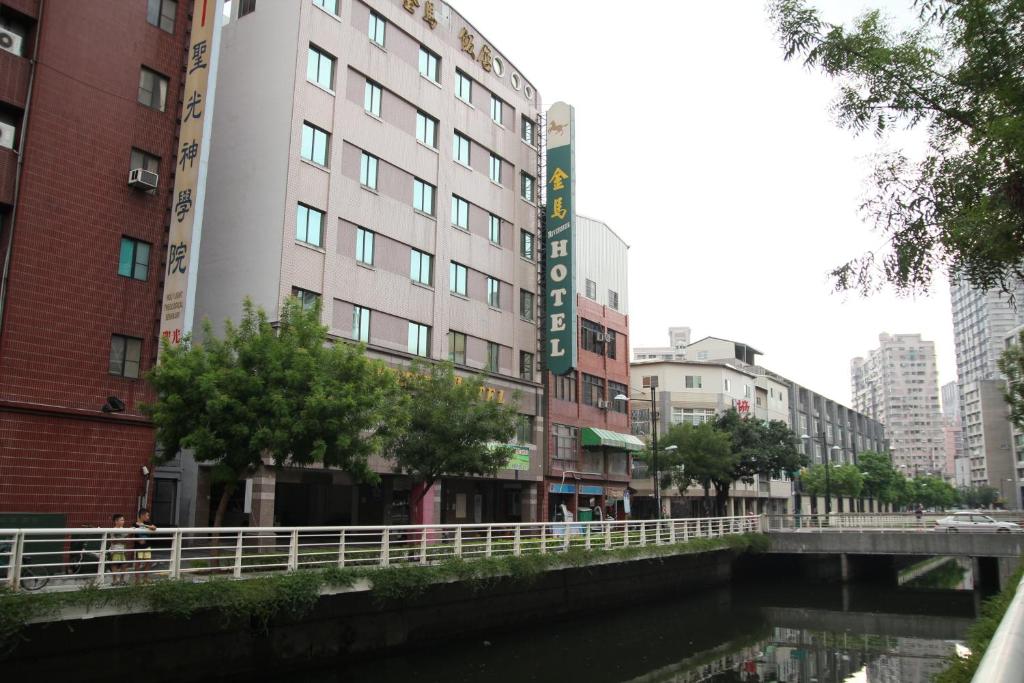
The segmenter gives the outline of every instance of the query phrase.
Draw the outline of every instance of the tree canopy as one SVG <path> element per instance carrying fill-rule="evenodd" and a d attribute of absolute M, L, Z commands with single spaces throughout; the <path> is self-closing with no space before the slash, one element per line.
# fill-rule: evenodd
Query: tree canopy
<path fill-rule="evenodd" d="M 953 275 L 980 289 L 1009 289 L 1014 279 L 1024 278 L 1024 68 L 1024 0 L 915 0 L 918 17 L 915 27 L 898 32 L 879 10 L 868 11 L 850 28 L 828 22 L 805 0 L 772 0 L 769 12 L 780 38 L 786 60 L 801 59 L 808 69 L 819 70 L 840 84 L 834 109 L 839 124 L 857 133 L 871 131 L 881 137 L 893 128 L 922 126 L 927 132 L 928 151 L 918 160 L 898 151 L 879 155 L 872 177 L 873 191 L 861 208 L 887 240 L 887 253 L 868 252 L 831 271 L 837 289 L 871 292 L 888 282 L 900 293 L 927 289 L 936 273 Z"/>
<path fill-rule="evenodd" d="M 891 459 L 888 455 L 870 451 L 866 451 L 857 455 L 857 465 L 862 475 L 863 481 L 863 495 L 878 500 L 884 503 L 895 503 L 899 499 L 901 483 L 904 476 L 893 467 Z"/>
<path fill-rule="evenodd" d="M 1015 342 L 1009 345 L 998 360 L 998 367 L 1007 380 L 1007 385 L 1004 395 L 1010 410 L 1010 421 L 1018 429 L 1024 431 L 1024 330 L 1022 330 Z M 1018 301 L 1016 305 L 1024 307 L 1024 302 Z"/>
<path fill-rule="evenodd" d="M 826 488 L 826 477 L 825 464 L 815 464 L 803 470 L 800 475 L 801 490 L 810 495 L 825 495 L 827 489 L 834 496 L 846 496 L 857 497 L 861 495 L 864 484 L 864 478 L 860 470 L 854 464 L 842 464 L 830 466 L 828 474 L 828 484 Z"/>
<path fill-rule="evenodd" d="M 662 441 L 663 446 L 675 445 L 678 449 L 660 454 L 659 468 L 663 472 L 662 485 L 674 484 L 683 494 L 691 482 L 703 487 L 705 514 L 711 514 L 710 489 L 714 484 L 731 478 L 740 459 L 732 452 L 730 435 L 715 428 L 714 423 L 706 422 L 695 426 L 688 423 L 673 425 Z"/>

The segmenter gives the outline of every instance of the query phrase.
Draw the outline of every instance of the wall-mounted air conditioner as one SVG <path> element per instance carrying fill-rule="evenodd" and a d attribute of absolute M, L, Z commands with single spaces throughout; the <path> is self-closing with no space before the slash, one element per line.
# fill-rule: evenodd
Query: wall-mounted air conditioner
<path fill-rule="evenodd" d="M 130 170 L 130 172 L 128 184 L 132 187 L 142 190 L 153 190 L 157 189 L 159 176 L 156 172 L 151 171 L 140 168 Z"/>
<path fill-rule="evenodd" d="M 609 401 L 604 399 L 599 399 L 597 403 L 597 407 L 601 409 L 605 409 L 609 408 Z"/>
<path fill-rule="evenodd" d="M 0 26 L 0 49 L 14 54 L 18 56 L 23 56 L 22 50 L 23 46 L 23 38 L 18 34 L 5 27 Z"/>
<path fill-rule="evenodd" d="M 15 134 L 16 130 L 14 126 L 6 123 L 0 122 L 0 147 L 4 148 L 13 149 L 15 142 Z"/>

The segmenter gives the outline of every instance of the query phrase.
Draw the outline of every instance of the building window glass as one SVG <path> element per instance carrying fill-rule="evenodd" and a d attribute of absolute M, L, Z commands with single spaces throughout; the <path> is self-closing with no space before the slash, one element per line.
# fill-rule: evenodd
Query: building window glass
<path fill-rule="evenodd" d="M 368 265 L 373 265 L 374 261 L 375 235 L 372 231 L 367 230 L 361 227 L 357 227 L 356 234 L 356 260 L 361 263 Z"/>
<path fill-rule="evenodd" d="M 320 299 L 321 294 L 311 291 L 302 289 L 297 287 L 292 287 L 292 296 L 296 297 L 300 302 L 304 310 L 312 310 L 317 306 Z"/>
<path fill-rule="evenodd" d="M 605 333 L 605 338 L 606 356 L 610 359 L 617 359 L 617 335 L 615 331 L 608 329 Z"/>
<path fill-rule="evenodd" d="M 501 99 L 492 94 L 491 96 L 490 109 L 491 118 L 495 123 L 502 124 L 503 116 L 503 103 Z"/>
<path fill-rule="evenodd" d="M 521 197 L 528 201 L 533 202 L 535 197 L 535 178 L 527 173 L 523 172 L 521 174 Z"/>
<path fill-rule="evenodd" d="M 413 322 L 409 322 L 408 333 L 408 352 L 417 356 L 426 357 L 429 355 L 429 335 L 430 329 L 428 326 Z"/>
<path fill-rule="evenodd" d="M 617 292 L 609 289 L 608 292 L 608 306 L 614 310 L 618 310 L 619 306 L 619 298 Z"/>
<path fill-rule="evenodd" d="M 381 117 L 381 108 L 382 88 L 377 84 L 367 79 L 364 90 L 364 110 L 368 113 L 377 117 Z"/>
<path fill-rule="evenodd" d="M 471 147 L 469 139 L 460 133 L 456 131 L 453 137 L 453 159 L 458 162 L 467 166 L 470 166 L 470 153 Z"/>
<path fill-rule="evenodd" d="M 142 66 L 140 73 L 138 96 L 138 102 L 146 106 L 159 111 L 165 111 L 168 86 L 168 78 Z"/>
<path fill-rule="evenodd" d="M 522 229 L 520 237 L 520 253 L 521 257 L 530 260 L 534 260 L 534 237 L 533 233 L 523 230 Z"/>
<path fill-rule="evenodd" d="M 696 425 L 714 420 L 716 414 L 714 409 L 672 407 L 672 424 L 686 423 Z"/>
<path fill-rule="evenodd" d="M 456 70 L 456 74 L 455 93 L 458 98 L 468 103 L 470 103 L 472 99 L 472 79 L 460 70 Z"/>
<path fill-rule="evenodd" d="M 685 388 L 690 389 L 697 389 L 702 388 L 702 376 L 685 376 Z"/>
<path fill-rule="evenodd" d="M 723 380 L 723 390 L 727 393 L 731 391 L 731 380 L 727 378 L 726 378 L 724 379 Z"/>
<path fill-rule="evenodd" d="M 555 388 L 554 393 L 556 399 L 567 401 L 575 403 L 577 399 L 576 396 L 576 373 L 573 371 L 561 376 L 554 377 Z"/>
<path fill-rule="evenodd" d="M 487 277 L 487 301 L 488 305 L 494 308 L 500 308 L 500 282 L 497 278 Z"/>
<path fill-rule="evenodd" d="M 582 330 L 581 341 L 581 345 L 583 349 L 603 356 L 605 351 L 604 332 L 604 328 L 600 325 L 589 320 L 583 319 L 581 324 Z"/>
<path fill-rule="evenodd" d="M 526 320 L 533 321 L 535 313 L 535 300 L 534 293 L 521 289 L 520 292 L 520 317 Z"/>
<path fill-rule="evenodd" d="M 147 5 L 147 22 L 152 25 L 160 28 L 166 32 L 170 33 L 174 33 L 174 26 L 177 9 L 177 0 L 148 0 Z"/>
<path fill-rule="evenodd" d="M 422 46 L 419 51 L 419 59 L 418 61 L 419 73 L 434 82 L 439 82 L 439 56 Z"/>
<path fill-rule="evenodd" d="M 520 351 L 520 378 L 527 381 L 533 381 L 534 377 L 534 354 L 526 351 Z"/>
<path fill-rule="evenodd" d="M 328 158 L 329 134 L 325 131 L 304 121 L 302 132 L 302 136 L 300 152 L 301 157 L 305 159 L 326 167 Z"/>
<path fill-rule="evenodd" d="M 256 0 L 239 0 L 239 4 L 238 17 L 240 18 L 245 16 L 254 12 L 256 8 Z"/>
<path fill-rule="evenodd" d="M 413 205 L 414 209 L 430 215 L 434 215 L 434 201 L 435 187 L 417 178 L 414 178 L 414 188 Z"/>
<path fill-rule="evenodd" d="M 492 244 L 501 245 L 501 219 L 497 216 L 490 214 L 489 217 L 488 236 L 489 240 Z"/>
<path fill-rule="evenodd" d="M 516 441 L 523 444 L 534 444 L 535 423 L 535 419 L 533 415 L 520 414 L 517 422 Z"/>
<path fill-rule="evenodd" d="M 149 264 L 150 244 L 127 237 L 122 237 L 120 247 L 118 275 L 142 281 L 147 280 Z"/>
<path fill-rule="evenodd" d="M 369 16 L 368 27 L 368 36 L 370 40 L 379 46 L 384 47 L 385 43 L 385 38 L 386 20 L 381 16 L 375 12 L 371 12 Z"/>
<path fill-rule="evenodd" d="M 448 359 L 453 363 L 461 365 L 466 365 L 466 354 L 467 338 L 465 334 L 460 332 L 450 331 L 448 334 Z"/>
<path fill-rule="evenodd" d="M 498 156 L 492 153 L 491 152 L 489 160 L 489 177 L 492 181 L 500 184 L 502 181 L 502 159 Z"/>
<path fill-rule="evenodd" d="M 553 424 L 552 427 L 555 443 L 555 450 L 553 460 L 557 461 L 556 466 L 560 469 L 573 469 L 578 448 L 577 441 L 577 428 L 565 425 Z"/>
<path fill-rule="evenodd" d="M 360 169 L 360 181 L 363 186 L 373 190 L 377 190 L 378 176 L 378 158 L 365 152 L 361 154 Z"/>
<path fill-rule="evenodd" d="M 310 45 L 308 49 L 307 68 L 307 80 L 308 80 L 328 90 L 333 91 L 335 61 L 334 57 Z"/>
<path fill-rule="evenodd" d="M 596 376 L 584 373 L 583 376 L 583 391 L 582 402 L 586 405 L 597 406 L 599 401 L 605 400 L 605 379 Z"/>
<path fill-rule="evenodd" d="M 303 242 L 319 247 L 322 246 L 322 229 L 324 213 L 314 208 L 299 203 L 297 208 L 296 229 L 296 239 Z"/>
<path fill-rule="evenodd" d="M 153 155 L 138 149 L 132 148 L 130 156 L 130 170 L 141 169 L 155 173 L 159 173 L 159 157 Z"/>
<path fill-rule="evenodd" d="M 485 369 L 489 372 L 498 373 L 499 371 L 500 345 L 493 342 L 487 342 L 487 360 Z"/>
<path fill-rule="evenodd" d="M 367 308 L 359 306 L 354 306 L 353 311 L 353 321 L 352 336 L 354 340 L 369 344 L 370 336 L 370 328 L 371 310 Z"/>
<path fill-rule="evenodd" d="M 468 202 L 460 197 L 453 195 L 451 205 L 451 221 L 454 226 L 468 230 L 468 222 L 469 206 Z"/>
<path fill-rule="evenodd" d="M 427 253 L 412 249 L 411 256 L 410 277 L 412 281 L 429 286 L 432 284 L 432 262 L 433 256 Z"/>
<path fill-rule="evenodd" d="M 535 144 L 535 126 L 534 121 L 524 115 L 521 117 L 521 139 L 528 144 L 533 145 Z"/>
<path fill-rule="evenodd" d="M 417 140 L 435 149 L 437 148 L 437 120 L 418 110 L 416 122 L 416 132 Z"/>
<path fill-rule="evenodd" d="M 468 269 L 463 265 L 452 261 L 450 264 L 449 276 L 450 292 L 464 296 L 467 296 L 467 279 Z"/>
<path fill-rule="evenodd" d="M 313 4 L 325 10 L 332 14 L 337 15 L 338 13 L 338 9 L 337 0 L 313 0 Z"/>
<path fill-rule="evenodd" d="M 589 279 L 585 279 L 585 296 L 588 298 L 596 301 L 596 290 L 597 286 L 595 282 Z"/>
<path fill-rule="evenodd" d="M 611 411 L 626 414 L 628 409 L 629 400 L 616 400 L 615 397 L 620 395 L 628 397 L 628 385 L 608 380 L 608 400 Z"/>
<path fill-rule="evenodd" d="M 112 335 L 109 359 L 109 374 L 134 379 L 140 377 L 140 368 L 142 343 L 141 339 L 119 335 Z"/>

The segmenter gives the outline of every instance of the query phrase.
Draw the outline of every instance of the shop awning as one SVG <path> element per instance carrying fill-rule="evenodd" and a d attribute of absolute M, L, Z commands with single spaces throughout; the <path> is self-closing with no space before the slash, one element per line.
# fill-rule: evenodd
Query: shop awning
<path fill-rule="evenodd" d="M 632 451 L 642 450 L 645 446 L 643 442 L 635 436 L 596 428 L 587 427 L 582 430 L 581 441 L 582 447 L 606 447 Z"/>

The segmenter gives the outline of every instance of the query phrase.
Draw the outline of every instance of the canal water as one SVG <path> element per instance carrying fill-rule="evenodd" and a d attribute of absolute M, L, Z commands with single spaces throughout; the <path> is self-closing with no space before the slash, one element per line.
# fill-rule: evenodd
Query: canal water
<path fill-rule="evenodd" d="M 966 629 L 974 620 L 979 598 L 971 589 L 969 568 L 952 560 L 906 581 L 898 588 L 872 584 L 826 585 L 774 580 L 756 581 L 655 603 L 645 603 L 594 613 L 575 619 L 536 624 L 514 630 L 480 633 L 447 643 L 291 675 L 289 679 L 321 683 L 340 681 L 408 682 L 413 681 L 515 683 L 538 681 L 562 683 L 782 681 L 796 683 L 927 683 L 962 646 Z"/>

